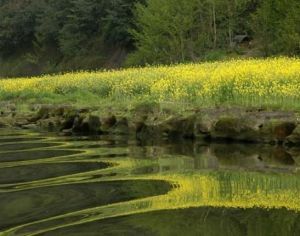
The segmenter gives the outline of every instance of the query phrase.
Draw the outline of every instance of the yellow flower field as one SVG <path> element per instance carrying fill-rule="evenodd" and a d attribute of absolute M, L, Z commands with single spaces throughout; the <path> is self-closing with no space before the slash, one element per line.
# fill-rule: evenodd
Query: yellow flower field
<path fill-rule="evenodd" d="M 224 104 L 235 105 L 264 105 L 288 107 L 300 107 L 300 59 L 294 58 L 275 58 L 273 59 L 260 59 L 234 60 L 222 62 L 195 64 L 184 64 L 172 66 L 161 66 L 141 68 L 134 68 L 117 71 L 95 72 L 81 72 L 50 76 L 46 75 L 41 77 L 29 78 L 5 79 L 0 80 L 0 98 L 5 99 L 23 97 L 24 99 L 45 96 L 68 96 L 80 92 L 94 95 L 100 99 L 107 98 L 115 100 L 123 99 L 136 100 L 148 99 L 163 102 L 185 102 L 206 105 Z"/>

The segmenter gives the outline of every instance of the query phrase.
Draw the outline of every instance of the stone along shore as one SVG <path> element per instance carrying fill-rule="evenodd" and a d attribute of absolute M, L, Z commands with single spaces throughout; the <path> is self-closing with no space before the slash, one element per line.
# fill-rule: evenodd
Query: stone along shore
<path fill-rule="evenodd" d="M 39 105 L 31 106 L 29 111 L 25 112 L 18 111 L 13 104 L 5 104 L 0 109 L 0 127 L 17 127 L 25 129 L 31 129 L 61 132 L 65 135 L 82 134 L 100 135 L 104 134 L 125 135 L 134 137 L 138 139 L 189 139 L 215 141 L 221 140 L 226 141 L 247 142 L 292 145 L 296 145 L 300 144 L 300 116 L 296 112 L 292 112 L 274 110 L 231 108 L 221 108 L 199 109 L 189 110 L 183 113 L 179 114 L 170 110 L 164 110 L 160 109 L 159 105 L 151 106 L 139 106 L 129 111 L 105 112 L 99 109 L 85 108 L 77 108 L 66 105 Z"/>

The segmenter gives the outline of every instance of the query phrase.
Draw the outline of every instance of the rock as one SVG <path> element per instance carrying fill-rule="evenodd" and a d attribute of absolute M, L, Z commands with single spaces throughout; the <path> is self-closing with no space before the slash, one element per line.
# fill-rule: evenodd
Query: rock
<path fill-rule="evenodd" d="M 102 126 L 101 127 L 102 131 L 107 132 L 108 132 L 110 128 L 112 128 L 115 124 L 116 126 L 117 120 L 116 116 L 112 115 L 110 116 L 109 116 L 105 118 L 104 117 L 101 121 Z"/>
<path fill-rule="evenodd" d="M 32 116 L 27 120 L 32 123 L 38 123 L 44 129 L 58 130 L 69 129 L 73 127 L 75 119 L 78 115 L 79 113 L 77 109 L 71 106 L 67 105 L 40 105 L 37 114 Z"/>
<path fill-rule="evenodd" d="M 124 135 L 128 135 L 130 132 L 129 128 L 129 124 L 127 118 L 123 117 L 121 117 L 111 129 L 111 130 L 113 134 Z"/>
<path fill-rule="evenodd" d="M 60 130 L 67 129 L 72 129 L 70 128 L 74 127 L 74 123 L 76 118 L 76 116 L 72 117 L 62 118 L 61 121 L 61 125 Z"/>
<path fill-rule="evenodd" d="M 15 126 L 21 127 L 25 125 L 31 124 L 32 123 L 28 120 L 27 116 L 23 115 L 18 115 L 20 116 L 16 116 L 15 118 L 12 118 L 13 122 Z"/>
<path fill-rule="evenodd" d="M 68 113 L 73 113 L 75 109 L 71 106 L 67 106 L 64 105 L 60 106 L 56 106 L 52 107 L 52 109 L 50 111 L 50 116 L 61 116 L 61 117 L 70 114 Z"/>
<path fill-rule="evenodd" d="M 300 125 L 298 125 L 288 137 L 287 136 L 286 142 L 290 144 L 300 144 Z"/>
<path fill-rule="evenodd" d="M 42 119 L 46 119 L 50 117 L 59 117 L 68 118 L 68 117 L 77 115 L 79 113 L 77 109 L 71 106 L 67 105 L 41 105 L 37 113 L 37 114 L 32 118 L 37 120 Z"/>
<path fill-rule="evenodd" d="M 12 103 L 10 103 L 7 105 L 7 109 L 13 112 L 14 111 L 16 111 L 16 105 Z"/>
<path fill-rule="evenodd" d="M 61 119 L 57 117 L 51 117 L 47 119 L 42 119 L 38 121 L 37 120 L 37 124 L 41 129 L 53 132 L 56 131 L 56 132 L 60 130 L 62 126 L 61 121 Z"/>
<path fill-rule="evenodd" d="M 36 129 L 37 126 L 50 131 L 60 131 L 67 134 L 75 133 L 98 134 L 102 133 L 123 135 L 134 134 L 140 139 L 154 139 L 161 140 L 166 138 L 171 139 L 213 139 L 281 144 L 300 144 L 300 129 L 297 125 L 297 117 L 293 112 L 256 110 L 248 110 L 240 108 L 225 108 L 195 109 L 186 111 L 186 115 L 179 115 L 173 111 L 169 113 L 161 112 L 161 108 L 159 104 L 154 102 L 145 102 L 136 106 L 131 112 L 129 117 L 113 115 L 110 110 L 108 115 L 100 120 L 99 116 L 91 114 L 94 110 L 90 108 L 78 109 L 69 105 L 37 105 L 30 108 L 37 113 L 32 114 L 19 115 L 14 106 L 6 103 L 0 103 L 0 127 L 5 127 L 11 125 L 22 127 L 28 129 Z"/>
<path fill-rule="evenodd" d="M 80 115 L 75 109 L 71 108 L 72 109 L 64 110 L 63 115 L 59 116 L 61 119 L 62 126 L 61 129 L 70 129 L 74 127 L 74 125 L 76 118 L 80 116 Z"/>
<path fill-rule="evenodd" d="M 159 140 L 163 138 L 163 134 L 164 132 L 159 125 L 149 125 L 144 122 L 140 121 L 142 122 L 137 122 L 135 123 L 136 137 L 141 140 L 154 139 Z"/>
<path fill-rule="evenodd" d="M 256 122 L 252 120 L 243 119 L 236 117 L 225 117 L 218 119 L 218 120 L 213 127 L 211 133 L 211 137 L 214 139 L 225 139 L 230 140 L 247 141 L 254 142 L 258 141 L 259 137 L 259 127 L 258 127 Z"/>
<path fill-rule="evenodd" d="M 207 139 L 211 137 L 211 134 L 213 126 L 213 120 L 206 116 L 200 117 L 197 114 L 197 117 L 195 125 L 195 137 L 199 139 Z"/>
<path fill-rule="evenodd" d="M 42 119 L 46 119 L 50 117 L 51 109 L 52 111 L 53 107 L 52 105 L 42 105 L 37 113 L 37 115 L 35 117 L 36 120 Z"/>
<path fill-rule="evenodd" d="M 296 121 L 295 117 L 288 115 L 283 117 L 282 113 L 272 113 L 268 112 L 262 113 L 258 112 L 252 113 L 247 112 L 249 113 L 233 114 L 217 118 L 215 122 L 211 131 L 211 135 L 212 139 L 219 139 L 243 141 L 251 142 L 274 143 L 283 143 L 289 135 L 291 135 L 296 126 Z"/>
<path fill-rule="evenodd" d="M 260 135 L 262 140 L 270 142 L 282 143 L 285 141 L 287 137 L 291 135 L 296 127 L 296 123 L 292 121 L 270 120 L 272 121 L 267 121 L 264 123 L 260 125 Z"/>
<path fill-rule="evenodd" d="M 82 122 L 85 118 L 85 116 L 83 115 L 78 115 L 80 116 L 76 116 L 73 122 L 73 124 L 72 128 L 73 132 L 82 132 L 81 129 L 82 131 L 81 126 Z"/>
<path fill-rule="evenodd" d="M 287 136 L 291 135 L 296 127 L 296 123 L 292 122 L 279 122 L 278 124 L 274 125 L 274 129 L 273 131 L 274 135 L 277 140 L 281 141 L 285 140 Z"/>
<path fill-rule="evenodd" d="M 87 118 L 89 119 L 84 120 L 83 123 L 84 125 L 86 122 L 88 129 L 88 131 L 91 133 L 98 133 L 102 130 L 100 129 L 101 125 L 100 119 L 99 117 L 94 115 L 91 115 Z"/>
<path fill-rule="evenodd" d="M 90 133 L 97 134 L 101 132 L 101 125 L 100 118 L 97 116 L 93 115 L 89 115 L 85 116 L 81 115 L 81 116 L 75 118 L 72 130 L 77 133 Z"/>
<path fill-rule="evenodd" d="M 6 102 L 0 102 L 0 116 L 9 116 L 15 113 L 16 111 L 16 105 L 14 103 Z"/>
<path fill-rule="evenodd" d="M 191 116 L 187 117 L 174 117 L 170 118 L 165 121 L 160 125 L 160 129 L 167 137 L 172 138 L 184 138 L 191 139 L 195 138 L 195 123 L 196 117 L 194 116 Z"/>

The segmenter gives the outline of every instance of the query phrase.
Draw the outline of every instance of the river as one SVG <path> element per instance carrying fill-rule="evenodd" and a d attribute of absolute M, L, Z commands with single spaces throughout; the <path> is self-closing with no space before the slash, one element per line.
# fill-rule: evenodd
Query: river
<path fill-rule="evenodd" d="M 96 235 L 176 235 L 180 236 L 195 235 L 215 236 L 220 235 L 251 235 L 255 236 L 278 235 L 300 235 L 300 176 L 299 172 L 300 156 L 300 148 L 292 147 L 278 147 L 255 144 L 211 143 L 184 141 L 141 142 L 124 137 L 116 136 L 88 137 L 84 136 L 72 137 L 65 137 L 47 133 L 41 133 L 19 130 L 2 130 L 0 132 L 0 235 L 81 235 L 85 236 Z"/>

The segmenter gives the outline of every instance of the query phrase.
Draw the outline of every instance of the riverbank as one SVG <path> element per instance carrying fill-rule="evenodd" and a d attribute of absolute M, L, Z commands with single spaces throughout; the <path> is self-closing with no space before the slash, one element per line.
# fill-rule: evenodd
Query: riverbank
<path fill-rule="evenodd" d="M 15 127 L 25 129 L 30 129 L 59 132 L 64 135 L 75 135 L 79 134 L 94 135 L 102 135 L 107 134 L 128 136 L 142 140 L 161 140 L 165 139 L 174 140 L 182 140 L 186 139 L 212 141 L 233 141 L 242 142 L 265 143 L 277 145 L 296 145 L 300 144 L 300 116 L 297 112 L 287 111 L 237 108 L 210 108 L 188 109 L 183 113 L 170 109 L 162 108 L 159 103 L 141 104 L 130 110 L 119 110 L 117 111 L 84 107 L 78 108 L 68 105 L 32 105 L 26 110 L 19 110 L 16 105 L 10 103 L 2 104 L 0 119 L 0 127 Z"/>
<path fill-rule="evenodd" d="M 300 105 L 300 59 L 294 58 L 275 58 L 271 59 L 259 59 L 237 60 L 211 63 L 162 66 L 129 69 L 118 71 L 69 73 L 60 75 L 30 78 L 0 79 L 0 126 L 7 126 L 55 131 L 68 135 L 81 133 L 90 134 L 111 134 L 130 135 L 142 140 L 151 139 L 194 139 L 236 141 L 281 144 L 300 144 L 300 132 L 299 119 Z"/>

